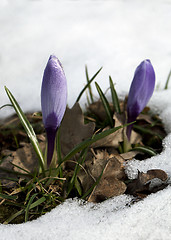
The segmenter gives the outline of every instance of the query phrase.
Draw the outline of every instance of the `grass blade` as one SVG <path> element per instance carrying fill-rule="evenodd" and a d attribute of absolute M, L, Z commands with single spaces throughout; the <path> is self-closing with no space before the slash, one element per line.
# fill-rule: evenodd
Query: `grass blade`
<path fill-rule="evenodd" d="M 145 147 L 139 146 L 141 147 L 136 147 L 131 149 L 131 151 L 137 151 L 145 153 L 151 156 L 156 156 L 157 155 L 157 151 L 156 153 L 153 149 Z"/>
<path fill-rule="evenodd" d="M 9 223 L 17 217 L 24 213 L 24 209 L 21 210 L 17 212 L 11 216 L 10 215 L 10 219 L 9 217 L 5 222 L 2 223 L 4 224 L 8 224 Z"/>
<path fill-rule="evenodd" d="M 0 167 L 0 170 L 5 171 L 3 172 L 11 173 L 18 176 L 25 176 L 32 177 L 32 174 L 27 173 L 23 173 L 9 169 L 2 167 Z"/>
<path fill-rule="evenodd" d="M 33 194 L 29 200 L 29 201 L 25 210 L 25 222 L 29 221 L 28 220 L 29 213 L 30 207 L 33 201 L 38 194 L 39 193 L 34 193 L 36 194 Z"/>
<path fill-rule="evenodd" d="M 23 209 L 19 211 L 14 214 L 4 222 L 3 223 L 3 224 L 7 224 L 13 220 L 17 217 L 24 213 L 25 211 L 25 209 Z M 47 198 L 43 197 L 39 199 L 33 203 L 29 206 L 29 209 L 35 208 L 36 207 L 45 201 L 47 200 L 45 199 Z"/>
<path fill-rule="evenodd" d="M 18 183 L 18 178 L 4 177 L 2 177 L 1 175 L 0 180 L 4 179 L 2 180 L 7 180 Z M 0 189 L 1 187 L 1 181 L 0 183 Z M 1 193 L 1 189 L 0 191 Z"/>
<path fill-rule="evenodd" d="M 72 176 L 71 181 L 70 181 L 67 193 L 67 198 L 68 196 L 73 188 L 73 187 L 75 184 L 77 177 L 77 175 L 80 169 L 80 165 L 82 165 L 85 160 L 87 153 L 88 149 L 86 148 L 87 149 L 83 149 L 81 153 L 77 163 L 76 164 L 73 175 Z"/>
<path fill-rule="evenodd" d="M 30 209 L 37 207 L 39 205 L 45 201 L 46 201 L 46 198 L 44 197 L 42 197 L 36 201 L 35 202 L 31 204 Z"/>
<path fill-rule="evenodd" d="M 117 114 L 118 112 L 120 114 L 121 113 L 120 106 L 117 93 L 116 92 L 113 81 L 112 80 L 111 76 L 109 76 L 109 80 L 110 84 L 111 94 L 114 108 Z"/>
<path fill-rule="evenodd" d="M 107 115 L 109 122 L 111 127 L 113 127 L 113 114 L 110 108 L 109 103 L 105 96 L 100 87 L 97 83 L 98 82 L 95 82 L 96 88 L 98 92 L 103 105 Z"/>
<path fill-rule="evenodd" d="M 92 91 L 91 84 L 89 84 L 90 80 L 89 77 L 88 73 L 88 69 L 86 65 L 85 70 L 87 82 L 89 85 L 88 86 L 89 93 L 92 104 L 94 101 Z"/>
<path fill-rule="evenodd" d="M 91 187 L 81 198 L 81 199 L 85 199 L 93 190 L 98 184 L 99 183 L 101 178 L 103 174 L 103 172 L 105 168 L 106 167 L 104 167 L 100 175 L 97 179 L 96 181 Z"/>
<path fill-rule="evenodd" d="M 76 177 L 75 182 L 75 187 L 80 197 L 82 194 L 82 188 L 80 182 L 78 181 L 78 177 Z"/>
<path fill-rule="evenodd" d="M 16 100 L 12 94 L 6 86 L 5 88 L 6 92 L 17 114 L 27 134 L 34 149 L 38 157 L 39 161 L 39 165 L 41 168 L 42 172 L 44 172 L 44 160 L 43 155 L 41 150 L 35 133 L 31 125 L 23 112 L 20 107 Z"/>
<path fill-rule="evenodd" d="M 3 108 L 8 106 L 13 107 L 11 104 L 6 104 L 2 106 L 1 105 L 0 110 L 3 109 Z"/>
<path fill-rule="evenodd" d="M 17 198 L 17 196 L 9 195 L 5 194 L 1 194 L 0 192 L 0 198 L 10 200 L 16 200 Z"/>
<path fill-rule="evenodd" d="M 96 77 L 102 69 L 102 66 L 94 75 L 85 86 L 80 93 L 76 100 L 76 102 L 80 102 L 79 101 L 82 95 L 87 88 Z"/>
<path fill-rule="evenodd" d="M 171 77 L 171 69 L 168 75 L 164 89 L 167 90 L 168 88 L 169 81 Z"/>
<path fill-rule="evenodd" d="M 151 130 L 147 128 L 136 125 L 135 125 L 132 127 L 136 130 L 138 130 L 142 133 L 140 134 L 146 133 L 144 134 L 149 134 L 153 136 L 157 136 L 158 138 L 162 140 L 164 138 L 159 134 L 157 133 L 153 130 Z"/>
<path fill-rule="evenodd" d="M 32 175 L 31 172 L 30 172 L 27 170 L 11 162 L 11 166 L 12 165 L 17 168 L 25 172 L 29 175 Z"/>
<path fill-rule="evenodd" d="M 63 163 L 64 162 L 72 158 L 75 154 L 79 152 L 85 148 L 90 146 L 93 143 L 113 133 L 121 128 L 126 127 L 129 125 L 135 123 L 133 122 L 128 124 L 127 124 L 113 128 L 107 130 L 103 132 L 99 133 L 91 138 L 85 140 L 79 144 L 74 147 L 63 159 Z"/>

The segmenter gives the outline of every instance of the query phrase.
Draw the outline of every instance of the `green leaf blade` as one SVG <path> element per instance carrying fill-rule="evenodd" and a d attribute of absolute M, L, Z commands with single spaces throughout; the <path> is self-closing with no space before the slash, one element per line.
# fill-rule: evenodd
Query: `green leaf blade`
<path fill-rule="evenodd" d="M 99 85 L 98 86 L 97 82 L 95 82 L 96 88 L 98 92 L 103 105 L 107 115 L 109 122 L 111 127 L 113 127 L 113 114 L 112 112 L 108 101 L 101 89 Z"/>
<path fill-rule="evenodd" d="M 27 206 L 25 210 L 25 222 L 29 221 L 28 220 L 30 207 L 33 201 L 38 194 L 39 193 L 36 193 L 32 195 L 28 202 Z"/>
<path fill-rule="evenodd" d="M 85 148 L 90 146 L 93 143 L 113 133 L 121 128 L 129 126 L 129 125 L 135 123 L 133 122 L 128 124 L 127 124 L 113 128 L 107 130 L 96 135 L 92 138 L 84 140 L 84 141 L 77 145 L 63 158 L 63 162 L 64 162 L 72 158 L 75 154 L 79 152 Z"/>
<path fill-rule="evenodd" d="M 121 113 L 119 101 L 118 96 L 115 89 L 114 84 L 110 75 L 109 78 L 111 92 L 113 105 L 116 112 L 117 113 L 121 114 L 119 113 Z"/>
<path fill-rule="evenodd" d="M 96 77 L 100 72 L 102 70 L 102 66 L 94 75 L 85 86 L 80 93 L 76 100 L 76 102 L 80 102 L 79 101 L 84 92 L 87 88 L 87 86 L 88 88 L 91 83 Z"/>
<path fill-rule="evenodd" d="M 93 97 L 92 90 L 89 77 L 88 73 L 88 69 L 86 65 L 85 70 L 86 74 L 87 84 L 90 84 L 88 86 L 89 94 L 91 101 L 92 104 L 94 101 Z"/>
<path fill-rule="evenodd" d="M 39 160 L 39 164 L 41 168 L 42 172 L 44 172 L 44 160 L 43 155 L 41 150 L 35 133 L 31 125 L 23 112 L 20 107 L 16 100 L 12 94 L 6 86 L 5 89 L 5 90 L 16 112 L 27 134 L 34 149 L 37 155 Z"/>
<path fill-rule="evenodd" d="M 171 69 L 168 75 L 164 89 L 165 90 L 169 89 L 168 88 L 168 86 L 171 76 Z"/>
<path fill-rule="evenodd" d="M 157 152 L 156 152 L 152 149 L 148 147 L 139 146 L 139 147 L 132 148 L 131 151 L 139 151 L 147 154 L 151 156 L 156 156 L 157 154 Z"/>

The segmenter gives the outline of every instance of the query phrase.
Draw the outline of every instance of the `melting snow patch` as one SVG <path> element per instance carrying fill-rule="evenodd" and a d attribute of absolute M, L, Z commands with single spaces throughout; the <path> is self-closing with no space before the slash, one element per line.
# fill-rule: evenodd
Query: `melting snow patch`
<path fill-rule="evenodd" d="M 1 240 L 12 239 L 22 240 L 25 239 L 30 240 L 32 239 L 37 240 L 63 239 L 68 240 L 72 239 L 76 240 L 78 239 L 87 240 L 102 239 L 108 240 L 115 239 L 144 240 L 149 239 L 162 240 L 170 240 L 171 232 L 171 228 L 168 224 L 171 220 L 171 200 L 170 196 L 171 192 L 171 187 L 155 194 L 152 194 L 143 201 L 131 205 L 132 198 L 124 195 L 110 199 L 100 204 L 85 203 L 77 199 L 69 200 L 57 207 L 49 213 L 34 221 L 25 224 L 4 226 L 0 226 L 1 234 Z"/>

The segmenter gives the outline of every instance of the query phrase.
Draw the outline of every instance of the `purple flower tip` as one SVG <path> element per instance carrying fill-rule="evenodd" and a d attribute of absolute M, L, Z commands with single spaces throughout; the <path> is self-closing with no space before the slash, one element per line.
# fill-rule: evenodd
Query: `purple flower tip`
<path fill-rule="evenodd" d="M 142 61 L 141 63 L 136 69 L 133 80 L 131 84 L 131 85 L 128 96 L 127 108 L 127 112 L 128 118 L 127 123 L 129 123 L 135 121 L 137 117 L 141 112 L 147 104 L 153 93 L 155 84 L 155 73 L 152 65 L 149 59 Z M 132 127 L 132 125 L 131 125 L 127 127 L 127 133 L 128 139 L 130 139 Z"/>
<path fill-rule="evenodd" d="M 48 61 L 46 68 L 45 67 L 43 78 L 41 92 L 41 102 L 43 121 L 47 135 L 48 146 L 47 157 L 47 163 L 49 167 L 53 155 L 54 147 L 56 132 L 62 120 L 63 116 L 65 112 L 67 100 L 67 83 L 65 75 L 62 66 L 60 62 L 57 58 L 56 56 L 51 55 Z"/>

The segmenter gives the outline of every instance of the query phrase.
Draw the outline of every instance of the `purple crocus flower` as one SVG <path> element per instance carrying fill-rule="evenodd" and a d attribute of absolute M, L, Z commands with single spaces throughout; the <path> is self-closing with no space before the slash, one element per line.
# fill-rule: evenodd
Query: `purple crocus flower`
<path fill-rule="evenodd" d="M 47 136 L 48 147 L 47 152 L 47 165 L 49 166 L 51 162 L 54 150 L 55 140 L 57 130 L 59 127 L 63 117 L 66 108 L 67 98 L 67 84 L 65 75 L 62 66 L 60 62 L 57 58 L 56 56 L 51 55 L 48 61 L 46 68 L 45 67 L 43 78 L 41 92 L 41 102 L 43 121 L 45 128 Z"/>
<path fill-rule="evenodd" d="M 136 69 L 132 83 L 129 91 L 127 105 L 127 112 L 128 118 L 127 122 L 129 123 L 135 121 L 137 117 L 141 112 L 147 104 L 153 93 L 155 84 L 155 73 L 152 65 L 150 61 L 151 60 L 144 60 Z M 130 139 L 132 127 L 134 125 L 131 125 L 127 127 L 127 136 L 130 141 Z"/>

